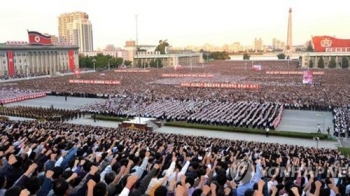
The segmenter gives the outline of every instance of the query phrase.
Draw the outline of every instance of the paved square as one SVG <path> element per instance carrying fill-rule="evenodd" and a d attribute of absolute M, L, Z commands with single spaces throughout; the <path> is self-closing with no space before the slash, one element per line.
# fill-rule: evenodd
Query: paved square
<path fill-rule="evenodd" d="M 17 105 L 24 106 L 40 107 L 49 108 L 52 104 L 55 108 L 70 109 L 75 109 L 76 107 L 84 105 L 93 103 L 99 101 L 105 100 L 106 99 L 90 98 L 69 97 L 68 97 L 66 102 L 64 96 L 46 96 L 46 97 L 34 99 L 26 100 L 24 101 L 7 104 L 4 106 L 19 106 Z"/>

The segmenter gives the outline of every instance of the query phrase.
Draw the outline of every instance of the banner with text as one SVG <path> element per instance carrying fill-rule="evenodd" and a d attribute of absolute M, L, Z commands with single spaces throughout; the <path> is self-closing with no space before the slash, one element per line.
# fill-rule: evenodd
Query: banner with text
<path fill-rule="evenodd" d="M 266 74 L 275 75 L 304 75 L 304 71 L 267 71 Z M 323 71 L 315 71 L 314 70 L 313 75 L 325 75 L 325 72 Z"/>
<path fill-rule="evenodd" d="M 68 83 L 81 84 L 98 84 L 113 85 L 117 85 L 121 84 L 121 81 L 115 80 L 84 80 L 72 79 L 68 81 L 70 82 Z"/>
<path fill-rule="evenodd" d="M 162 77 L 185 77 L 200 78 L 211 78 L 215 76 L 212 74 L 162 74 Z"/>
<path fill-rule="evenodd" d="M 114 72 L 121 73 L 147 73 L 151 71 L 152 70 L 136 70 L 122 69 L 117 69 L 115 70 L 114 71 Z"/>
<path fill-rule="evenodd" d="M 259 89 L 259 84 L 238 84 L 220 83 L 181 83 L 180 86 L 183 87 L 189 87 L 206 88 L 222 88 L 239 89 Z"/>
<path fill-rule="evenodd" d="M 0 99 L 0 103 L 7 104 L 7 103 L 11 103 L 25 100 L 37 98 L 44 97 L 46 96 L 46 92 L 40 92 L 36 93 L 33 93 L 25 95 L 23 95 L 15 97 L 10 98 Z"/>

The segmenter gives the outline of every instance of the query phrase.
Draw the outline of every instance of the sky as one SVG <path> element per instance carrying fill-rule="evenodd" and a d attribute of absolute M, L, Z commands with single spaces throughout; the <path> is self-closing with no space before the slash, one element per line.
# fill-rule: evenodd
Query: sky
<path fill-rule="evenodd" d="M 189 0 L 127 0 L 121 1 L 109 0 L 12 0 L 1 2 L 0 11 L 0 42 L 11 41 L 28 41 L 26 29 L 50 34 L 58 35 L 58 16 L 63 13 L 78 11 L 86 12 L 89 16 L 93 26 L 94 48 L 103 48 L 108 44 L 113 44 L 118 47 L 123 47 L 126 40 L 135 40 L 137 31 L 139 44 L 157 45 L 158 41 L 167 39 L 171 46 L 180 47 L 191 45 L 202 46 L 208 43 L 217 46 L 239 42 L 245 46 L 253 45 L 254 38 L 262 38 L 264 45 L 272 45 L 273 37 L 286 42 L 287 32 L 288 11 L 291 7 L 293 11 L 293 45 L 303 44 L 310 39 L 312 35 L 328 35 L 340 38 L 350 38 L 348 25 L 350 20 L 350 1 L 346 0 L 321 1 L 305 0 L 246 0 L 242 1 L 226 0 L 207 1 Z"/>

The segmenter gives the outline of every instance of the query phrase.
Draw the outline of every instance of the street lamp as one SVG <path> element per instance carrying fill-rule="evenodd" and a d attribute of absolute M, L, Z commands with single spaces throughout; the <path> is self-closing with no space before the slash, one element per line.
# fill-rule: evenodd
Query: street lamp
<path fill-rule="evenodd" d="M 95 71 L 96 71 L 95 62 L 96 64 L 96 59 L 95 58 L 91 61 L 93 62 L 94 70 Z"/>

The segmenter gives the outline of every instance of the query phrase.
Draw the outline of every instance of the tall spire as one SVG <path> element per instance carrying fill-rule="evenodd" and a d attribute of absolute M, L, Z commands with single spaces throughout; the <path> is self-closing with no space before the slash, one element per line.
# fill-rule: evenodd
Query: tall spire
<path fill-rule="evenodd" d="M 287 39 L 286 50 L 287 56 L 291 56 L 289 55 L 291 54 L 293 50 L 292 46 L 293 48 L 292 41 L 292 8 L 290 8 L 289 11 L 288 21 L 287 34 Z"/>

